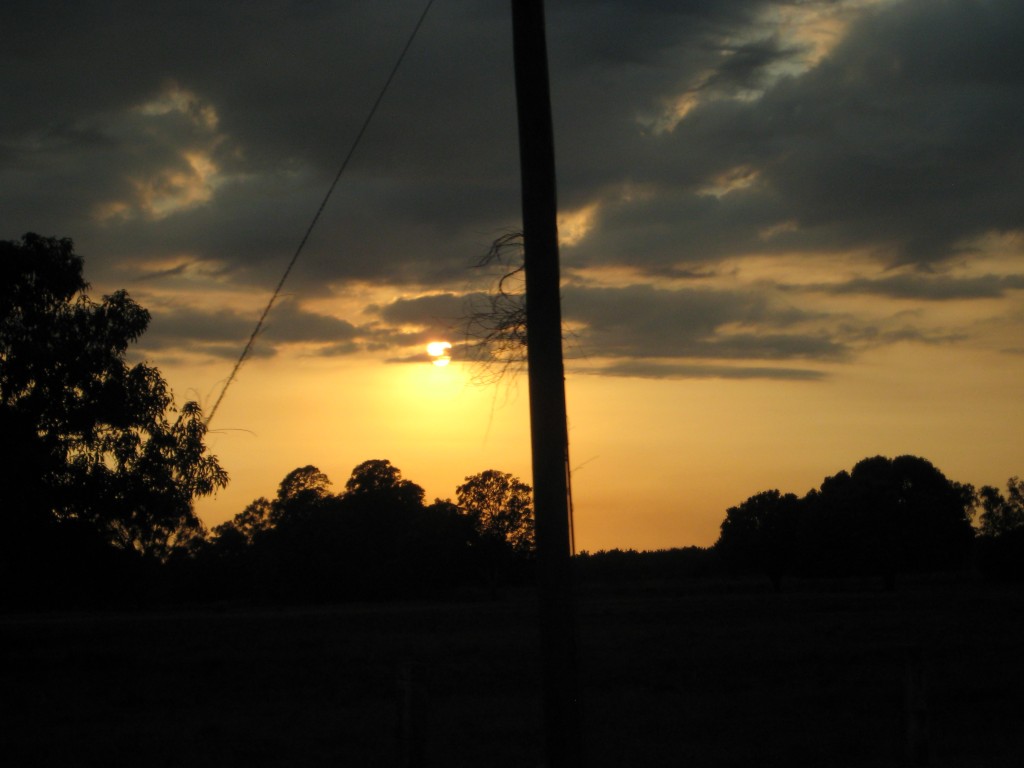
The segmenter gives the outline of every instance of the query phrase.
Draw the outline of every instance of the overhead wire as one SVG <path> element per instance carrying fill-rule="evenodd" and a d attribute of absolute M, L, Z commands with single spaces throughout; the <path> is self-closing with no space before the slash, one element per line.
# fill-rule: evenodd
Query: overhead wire
<path fill-rule="evenodd" d="M 405 58 L 425 21 L 434 0 L 428 0 L 403 47 L 352 143 L 336 174 L 284 271 L 242 351 L 205 420 L 207 428 L 221 404 L 230 385 L 234 382 L 241 367 L 249 355 L 262 328 L 295 264 L 306 245 L 327 204 L 356 151 Z"/>

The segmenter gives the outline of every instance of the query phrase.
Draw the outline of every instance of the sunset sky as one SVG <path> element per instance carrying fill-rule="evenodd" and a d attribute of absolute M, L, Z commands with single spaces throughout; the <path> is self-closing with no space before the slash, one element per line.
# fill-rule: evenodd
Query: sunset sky
<path fill-rule="evenodd" d="M 713 544 L 726 509 L 769 487 L 802 494 L 866 456 L 915 453 L 959 482 L 1000 485 L 1024 471 L 1024 8 L 1019 0 L 547 0 L 547 13 L 560 206 L 568 400 L 577 548 L 652 548 Z M 424 0 L 275 0 L 178 2 L 6 0 L 1 11 L 0 240 L 31 232 L 74 239 L 95 298 L 122 287 L 153 313 L 152 325 L 133 353 L 163 371 L 178 398 L 211 407 L 426 4 Z M 492 467 L 530 480 L 526 375 L 491 380 L 462 354 L 464 317 L 473 296 L 492 287 L 499 273 L 475 267 L 494 239 L 521 226 L 509 2 L 437 0 L 292 273 L 264 331 L 213 420 L 208 443 L 232 477 L 229 488 L 197 506 L 209 526 L 229 518 L 297 467 L 314 463 L 341 489 L 355 464 L 386 457 L 432 498 L 452 497 L 465 477 Z M 435 339 L 453 342 L 451 365 L 433 367 L 424 346 Z"/>

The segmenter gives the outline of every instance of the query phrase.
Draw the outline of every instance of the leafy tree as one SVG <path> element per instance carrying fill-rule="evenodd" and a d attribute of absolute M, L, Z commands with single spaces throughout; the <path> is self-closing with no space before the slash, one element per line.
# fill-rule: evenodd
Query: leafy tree
<path fill-rule="evenodd" d="M 204 455 L 206 428 L 199 405 L 187 401 L 172 421 L 164 417 L 146 427 L 140 427 L 132 453 L 123 452 L 112 470 L 106 463 L 100 468 L 101 457 L 91 457 L 92 467 L 93 482 L 101 482 L 91 495 L 94 505 L 90 519 L 101 528 L 105 526 L 117 546 L 164 559 L 176 550 L 190 545 L 203 536 L 203 526 L 194 512 L 194 497 L 208 495 L 227 485 L 227 475 L 213 456 Z M 174 408 L 168 403 L 168 412 Z"/>
<path fill-rule="evenodd" d="M 333 497 L 330 491 L 331 483 L 327 475 L 312 464 L 290 471 L 280 483 L 276 500 L 272 506 L 271 523 L 278 525 L 308 519 L 318 514 Z"/>
<path fill-rule="evenodd" d="M 252 545 L 257 538 L 272 528 L 275 522 L 274 504 L 265 497 L 259 497 L 248 505 L 232 519 L 213 528 L 214 541 L 228 548 L 233 549 L 240 545 Z"/>
<path fill-rule="evenodd" d="M 0 436 L 7 459 L 0 467 L 0 483 L 9 541 L 46 538 L 58 523 L 89 531 L 117 547 L 161 558 L 202 531 L 192 505 L 194 497 L 211 494 L 227 484 L 227 475 L 204 445 L 206 429 L 199 407 L 191 401 L 176 411 L 169 388 L 157 369 L 141 362 L 131 366 L 124 360 L 128 347 L 146 330 L 151 315 L 121 290 L 95 302 L 86 295 L 87 285 L 82 276 L 83 260 L 74 253 L 72 241 L 27 234 L 19 241 L 0 241 Z"/>
<path fill-rule="evenodd" d="M 926 459 L 907 455 L 894 458 L 879 456 L 863 459 L 848 473 L 844 471 L 826 479 L 819 490 L 809 495 L 807 547 L 811 558 L 817 558 L 814 570 L 827 573 L 872 572 L 883 576 L 888 587 L 893 587 L 896 573 L 946 570 L 959 567 L 968 552 L 973 536 L 971 521 L 975 502 L 974 488 L 949 480 Z"/>
<path fill-rule="evenodd" d="M 365 461 L 355 467 L 346 483 L 345 496 L 347 500 L 409 510 L 422 509 L 425 494 L 423 488 L 412 482 L 402 478 L 401 471 L 386 460 L 376 459 Z"/>
<path fill-rule="evenodd" d="M 327 475 L 311 464 L 291 471 L 280 481 L 275 499 L 257 498 L 231 520 L 216 527 L 207 553 L 215 563 L 229 590 L 261 599 L 279 599 L 317 602 L 336 597 L 339 590 L 339 560 L 344 554 L 341 544 L 343 525 L 337 514 L 338 500 L 330 491 L 331 482 Z"/>
<path fill-rule="evenodd" d="M 734 568 L 760 570 L 769 576 L 776 590 L 780 590 L 782 577 L 793 569 L 800 522 L 801 502 L 794 494 L 782 494 L 776 489 L 756 494 L 737 506 L 729 508 L 722 524 L 720 537 L 715 547 L 726 562 Z"/>
<path fill-rule="evenodd" d="M 534 531 L 531 487 L 511 474 L 491 469 L 466 478 L 464 483 L 457 488 L 457 504 L 474 522 L 476 528 L 482 538 L 505 542 L 517 555 L 526 555 L 534 550 Z"/>
<path fill-rule="evenodd" d="M 858 462 L 851 471 L 842 471 L 825 479 L 820 488 L 810 491 L 803 499 L 773 491 L 763 492 L 728 510 L 716 549 L 728 565 L 763 569 L 778 587 L 780 576 L 791 569 L 798 574 L 815 576 L 882 575 L 888 588 L 894 587 L 897 573 L 949 570 L 959 567 L 968 555 L 974 535 L 971 520 L 977 500 L 973 487 L 950 481 L 926 459 L 910 455 L 893 458 L 874 456 Z"/>
<path fill-rule="evenodd" d="M 327 475 L 311 464 L 290 471 L 279 484 L 277 496 L 272 502 L 265 497 L 257 498 L 231 520 L 216 527 L 213 531 L 215 538 L 222 539 L 225 546 L 232 547 L 237 541 L 250 546 L 260 537 L 275 529 L 283 523 L 293 524 L 297 521 L 307 520 L 315 515 L 327 500 L 333 498 L 329 491 L 331 483 Z"/>
<path fill-rule="evenodd" d="M 215 528 L 209 560 L 235 592 L 259 598 L 306 602 L 410 596 L 451 584 L 458 574 L 466 573 L 472 531 L 452 505 L 438 502 L 425 509 L 423 488 L 408 480 L 388 460 L 369 460 L 355 466 L 342 494 L 332 495 L 330 479 L 313 464 L 295 469 L 281 481 L 275 499 L 258 498 L 232 520 Z"/>
<path fill-rule="evenodd" d="M 290 471 L 281 482 L 278 489 L 278 500 L 283 503 L 304 498 L 321 499 L 329 495 L 331 483 L 327 475 L 311 464 Z"/>
<path fill-rule="evenodd" d="M 463 588 L 479 586 L 477 575 L 478 567 L 478 537 L 471 520 L 450 500 L 435 499 L 433 503 L 425 507 L 413 520 L 404 558 L 410 591 L 421 593 L 425 590 L 459 587 Z"/>
<path fill-rule="evenodd" d="M 1024 481 L 1017 477 L 1011 477 L 1007 483 L 1007 495 L 1003 496 L 999 489 L 992 486 L 983 486 L 979 492 L 979 496 L 982 510 L 979 521 L 982 535 L 990 537 L 996 537 L 1024 528 Z"/>
<path fill-rule="evenodd" d="M 978 494 L 982 511 L 979 521 L 980 534 L 977 544 L 977 562 L 982 572 L 989 577 L 1000 580 L 1019 582 L 1024 581 L 1024 481 L 1017 477 L 1011 477 L 1007 483 L 1007 494 L 992 486 L 983 486 Z"/>

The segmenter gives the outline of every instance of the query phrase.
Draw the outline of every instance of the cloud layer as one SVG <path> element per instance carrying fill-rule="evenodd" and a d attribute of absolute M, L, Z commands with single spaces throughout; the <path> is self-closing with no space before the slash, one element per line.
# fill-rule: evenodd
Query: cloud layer
<path fill-rule="evenodd" d="M 565 309 L 580 369 L 619 376 L 822 378 L 869 347 L 897 343 L 997 343 L 982 333 L 997 318 L 1020 318 L 1024 213 L 1024 6 L 1015 0 L 849 0 L 837 2 L 566 0 L 547 3 L 564 243 Z M 227 356 L 239 350 L 326 191 L 420 11 L 406 2 L 340 3 L 285 1 L 178 3 L 165 7 L 97 0 L 74 4 L 14 0 L 2 12 L 9 39 L 0 55 L 5 109 L 0 117 L 0 236 L 11 239 L 29 231 L 74 238 L 86 259 L 87 277 L 101 289 L 127 287 L 155 311 L 147 348 Z M 436 4 L 308 245 L 258 346 L 262 355 L 299 345 L 319 354 L 381 353 L 386 359 L 416 359 L 428 337 L 457 330 L 471 298 L 494 281 L 472 267 L 497 236 L 518 226 L 518 178 L 510 23 L 506 5 L 462 0 Z"/>

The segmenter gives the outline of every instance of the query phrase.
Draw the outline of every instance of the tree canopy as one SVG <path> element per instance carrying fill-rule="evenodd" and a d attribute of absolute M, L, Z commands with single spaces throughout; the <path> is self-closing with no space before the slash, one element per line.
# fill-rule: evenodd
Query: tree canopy
<path fill-rule="evenodd" d="M 799 499 L 792 494 L 782 495 L 776 490 L 763 492 L 728 510 L 716 548 L 729 564 L 765 572 L 777 584 L 785 573 L 812 575 L 878 575 L 891 587 L 898 573 L 952 570 L 964 564 L 974 535 L 972 520 L 976 497 L 973 488 L 950 480 L 927 460 L 910 455 L 891 458 L 876 456 L 859 461 L 852 470 L 826 477 L 820 486 Z"/>
<path fill-rule="evenodd" d="M 1007 480 L 1007 492 L 1005 496 L 997 487 L 983 485 L 978 494 L 981 508 L 978 553 L 979 566 L 987 575 L 1002 580 L 1024 582 L 1024 480 L 1015 476 Z"/>
<path fill-rule="evenodd" d="M 457 503 L 460 509 L 472 519 L 481 536 L 505 543 L 517 554 L 526 554 L 534 549 L 534 536 L 532 494 L 531 487 L 508 473 L 490 469 L 465 478 L 465 482 L 457 488 Z"/>
<path fill-rule="evenodd" d="M 739 505 L 729 508 L 721 525 L 721 535 L 717 546 L 728 562 L 742 567 L 753 566 L 765 572 L 778 590 L 783 575 L 790 569 L 796 547 L 801 511 L 801 501 L 793 494 L 783 494 L 774 489 L 754 495 Z"/>
<path fill-rule="evenodd" d="M 980 518 L 980 531 L 983 536 L 996 537 L 1010 534 L 1016 531 L 1024 530 L 1024 481 L 1017 477 L 1011 477 L 1007 483 L 1007 496 L 1003 495 L 999 489 L 992 486 L 984 486 L 980 489 L 979 494 L 982 511 Z"/>
<path fill-rule="evenodd" d="M 176 409 L 170 389 L 158 370 L 144 362 L 129 364 L 125 358 L 129 346 L 145 332 L 151 316 L 121 289 L 97 302 L 88 297 L 82 258 L 75 253 L 72 241 L 27 234 L 19 241 L 0 241 L 0 436 L 7 459 L 0 466 L 6 539 L 20 549 L 34 544 L 45 550 L 46 538 L 82 530 L 117 548 L 161 559 L 203 530 L 191 502 L 226 485 L 228 476 L 204 445 L 206 429 L 199 406 L 192 401 Z"/>
<path fill-rule="evenodd" d="M 416 484 L 402 477 L 400 470 L 392 465 L 388 460 L 376 459 L 365 461 L 355 467 L 346 483 L 346 497 L 352 500 L 364 500 L 374 502 L 380 505 L 410 509 L 422 506 L 425 494 L 424 490 Z"/>
<path fill-rule="evenodd" d="M 460 503 L 438 499 L 426 506 L 422 487 L 404 478 L 400 470 L 386 459 L 370 459 L 355 466 L 341 493 L 332 494 L 330 479 L 312 464 L 292 471 L 281 481 L 275 499 L 257 498 L 232 520 L 217 526 L 205 554 L 207 562 L 216 562 L 222 576 L 231 572 L 236 592 L 273 598 L 304 601 L 406 597 L 434 593 L 438 590 L 494 588 L 496 573 L 509 574 L 528 561 L 532 539 L 528 486 L 509 474 L 492 470 L 469 478 L 459 489 Z"/>

